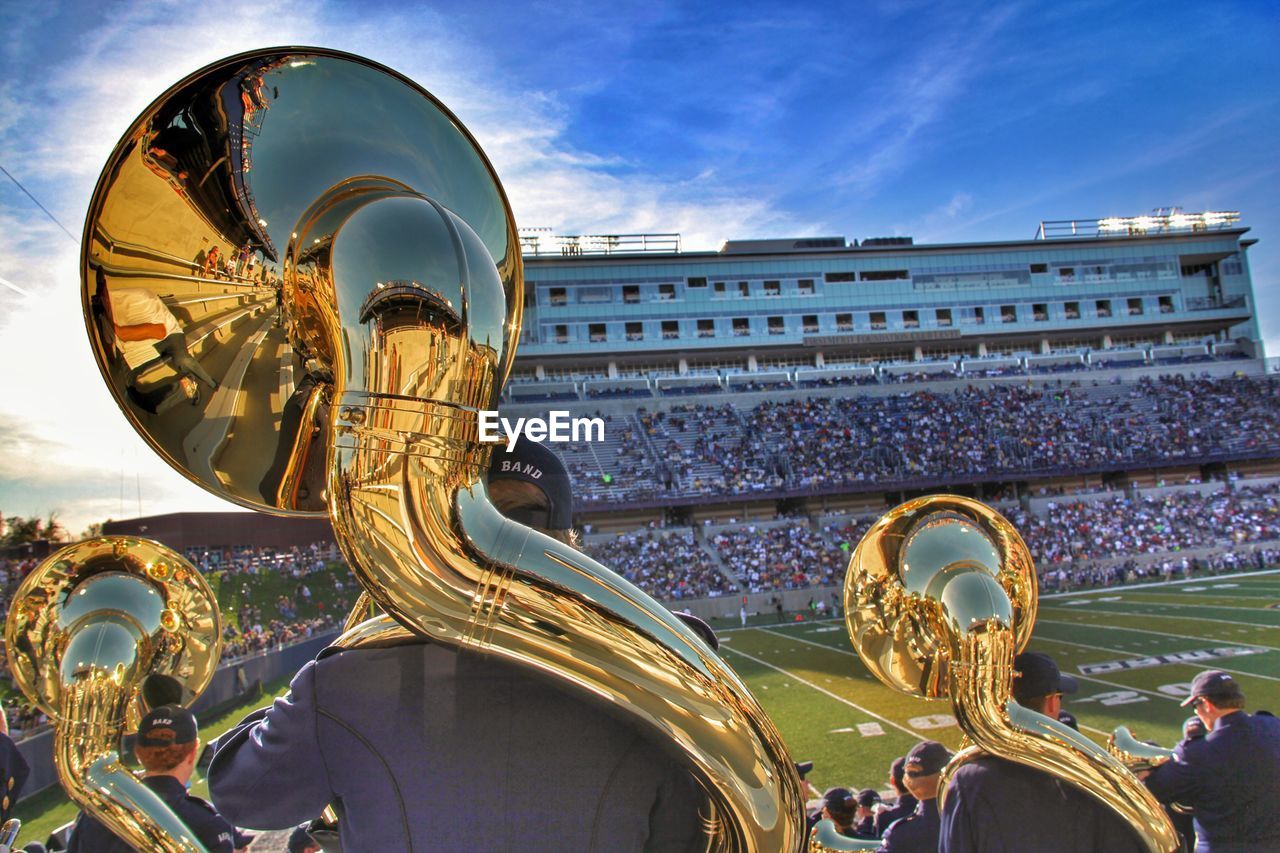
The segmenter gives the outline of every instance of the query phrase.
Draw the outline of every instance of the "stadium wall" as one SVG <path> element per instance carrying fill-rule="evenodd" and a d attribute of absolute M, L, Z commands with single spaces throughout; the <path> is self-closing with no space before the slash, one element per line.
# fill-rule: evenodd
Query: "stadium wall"
<path fill-rule="evenodd" d="M 332 541 L 334 537 L 328 518 L 288 518 L 265 515 L 261 512 L 194 512 L 174 513 L 107 522 L 103 526 L 103 535 L 139 536 L 155 540 L 179 551 L 189 547 L 234 544 L 242 546 L 288 548 L 320 541 Z"/>

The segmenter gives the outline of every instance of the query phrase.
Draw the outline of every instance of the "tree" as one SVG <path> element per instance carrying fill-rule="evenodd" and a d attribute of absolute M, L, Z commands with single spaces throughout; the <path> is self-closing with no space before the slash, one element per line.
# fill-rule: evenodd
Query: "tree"
<path fill-rule="evenodd" d="M 40 537 L 53 542 L 63 542 L 67 537 L 67 532 L 64 526 L 58 521 L 56 511 L 51 511 L 43 525 L 40 529 Z"/>
<path fill-rule="evenodd" d="M 34 541 L 40 538 L 41 526 L 41 518 L 34 517 L 10 516 L 6 520 L 3 543 L 7 545 L 23 544 Z"/>

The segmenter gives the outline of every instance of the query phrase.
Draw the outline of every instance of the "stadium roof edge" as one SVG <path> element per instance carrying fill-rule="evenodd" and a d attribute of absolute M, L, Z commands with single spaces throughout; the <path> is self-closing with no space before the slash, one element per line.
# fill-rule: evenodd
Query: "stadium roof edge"
<path fill-rule="evenodd" d="M 946 243 L 915 243 L 911 245 L 873 246 L 847 246 L 842 248 L 822 249 L 810 248 L 780 251 L 776 248 L 758 251 L 740 250 L 727 254 L 720 250 L 707 250 L 666 253 L 622 253 L 567 255 L 526 255 L 523 259 L 526 265 L 560 264 L 565 262 L 584 263 L 625 260 L 652 263 L 657 259 L 690 260 L 782 256 L 801 254 L 807 256 L 838 256 L 861 257 L 872 255 L 896 255 L 973 250 L 977 251 L 1026 247 L 1038 250 L 1051 250 L 1056 247 L 1102 244 L 1114 245 L 1125 243 L 1161 242 L 1171 240 L 1211 240 L 1233 235 L 1239 237 L 1251 231 L 1249 225 L 1208 231 L 1180 231 L 1155 234 L 1063 237 L 1047 240 L 1036 238 L 1002 241 Z M 729 241 L 740 243 L 751 241 Z"/>

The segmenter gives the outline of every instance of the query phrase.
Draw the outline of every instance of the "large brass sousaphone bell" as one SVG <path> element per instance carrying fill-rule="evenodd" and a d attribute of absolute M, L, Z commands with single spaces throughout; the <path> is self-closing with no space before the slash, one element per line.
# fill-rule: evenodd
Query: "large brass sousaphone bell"
<path fill-rule="evenodd" d="M 91 204 L 83 251 L 86 316 L 100 366 L 121 407 L 150 444 L 180 472 L 215 493 L 251 508 L 283 514 L 328 514 L 343 553 L 373 600 L 388 614 L 356 625 L 338 641 L 347 647 L 404 642 L 420 637 L 505 658 L 624 713 L 680 754 L 708 793 L 709 848 L 775 852 L 802 848 L 804 821 L 799 778 L 775 728 L 734 672 L 693 632 L 648 595 L 583 554 L 499 515 L 483 486 L 490 450 L 478 441 L 478 412 L 495 407 L 513 359 L 524 301 L 522 264 L 514 219 L 493 169 L 465 128 L 437 100 L 409 80 L 362 58 L 310 47 L 249 52 L 206 67 L 171 88 L 134 123 L 107 164 Z"/>
<path fill-rule="evenodd" d="M 221 618 L 211 589 L 197 571 L 177 553 L 155 541 L 106 536 L 68 546 L 50 556 L 25 578 L 14 595 L 5 630 L 10 670 L 19 688 L 49 716 L 54 726 L 54 757 L 59 779 L 71 798 L 139 850 L 193 853 L 205 848 L 159 797 L 121 766 L 117 752 L 122 735 L 151 707 L 171 703 L 189 704 L 207 687 L 221 655 Z"/>
<path fill-rule="evenodd" d="M 915 499 L 892 510 L 866 533 L 851 558 L 844 591 L 846 627 L 862 661 L 880 681 L 902 692 L 930 699 L 949 698 L 954 714 L 971 745 L 960 751 L 944 771 L 939 803 L 945 800 L 947 780 L 958 767 L 984 753 L 1035 767 L 1076 786 L 1130 822 L 1152 851 L 1178 850 L 1179 837 L 1158 802 L 1125 766 L 1088 738 L 1053 719 L 1019 706 L 1011 697 L 1013 659 L 1029 642 L 1037 608 L 1037 580 L 1030 554 L 1017 532 L 1001 515 L 977 501 L 949 494 Z"/>

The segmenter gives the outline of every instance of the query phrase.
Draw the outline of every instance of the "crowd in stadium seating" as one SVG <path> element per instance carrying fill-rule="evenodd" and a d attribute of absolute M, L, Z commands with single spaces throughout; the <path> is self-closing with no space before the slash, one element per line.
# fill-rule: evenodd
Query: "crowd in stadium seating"
<path fill-rule="evenodd" d="M 1131 499 L 1120 494 L 1091 501 L 1049 502 L 1039 514 L 1007 507 L 1006 515 L 1023 536 L 1049 589 L 1066 589 L 1181 576 L 1192 569 L 1214 571 L 1243 569 L 1257 560 L 1242 545 L 1280 540 L 1280 485 L 1236 486 L 1203 495 L 1193 490 L 1173 491 Z M 739 580 L 736 588 L 724 582 L 724 576 L 693 538 L 702 531 L 678 532 L 663 539 L 652 531 L 640 531 L 605 540 L 596 538 L 587 551 L 661 599 L 686 599 L 741 591 L 752 593 L 841 584 L 850 553 L 878 515 L 857 518 L 821 521 L 815 528 L 804 516 L 786 524 L 741 524 L 717 530 L 708 538 L 728 573 Z M 1179 554 L 1194 548 L 1199 554 L 1199 562 L 1185 561 Z M 1155 554 L 1169 554 L 1165 561 L 1135 560 Z M 1272 560 L 1272 551 L 1259 552 Z M 679 582 L 683 570 L 687 582 Z"/>
<path fill-rule="evenodd" d="M 271 620 L 265 626 L 259 622 L 246 624 L 241 628 L 231 625 L 225 626 L 222 660 L 224 662 L 277 648 L 307 639 L 319 633 L 339 627 L 345 618 L 345 613 L 335 612 L 320 617 L 287 622 L 283 620 Z"/>
<path fill-rule="evenodd" d="M 1063 564 L 1040 571 L 1042 591 L 1056 592 L 1133 583 L 1145 580 L 1170 580 L 1195 577 L 1198 573 L 1216 575 L 1280 566 L 1280 548 L 1263 548 L 1250 552 L 1226 549 L 1195 557 L 1181 557 L 1143 563 L 1130 559 L 1107 563 Z"/>
<path fill-rule="evenodd" d="M 1169 552 L 1268 540 L 1280 538 L 1280 496 L 1274 487 L 1239 487 L 1204 495 L 1192 490 L 1144 496 L 1134 501 L 1124 495 L 1088 502 L 1050 502 L 1043 513 L 1036 515 L 1020 511 L 1010 512 L 1010 520 L 1022 535 L 1038 563 Z"/>
<path fill-rule="evenodd" d="M 795 589 L 833 583 L 838 568 L 829 544 L 812 531 L 807 524 L 802 522 L 759 529 L 753 525 L 720 533 L 713 540 L 722 557 L 733 568 L 748 593 L 780 589 Z"/>
<path fill-rule="evenodd" d="M 689 531 L 668 533 L 651 530 L 641 530 L 586 545 L 584 549 L 590 556 L 626 578 L 654 597 L 664 600 L 676 600 L 714 597 L 732 591 L 734 587 L 716 566 L 710 555 L 697 544 Z"/>
<path fill-rule="evenodd" d="M 267 572 L 277 572 L 282 576 L 299 578 L 322 569 L 328 564 L 341 559 L 336 543 L 330 540 L 286 548 L 240 546 L 230 547 L 193 547 L 185 549 L 185 555 L 205 576 L 216 571 L 229 575 L 254 575 Z"/>
<path fill-rule="evenodd" d="M 720 406 L 694 405 L 673 407 L 669 412 L 640 413 L 641 425 L 661 450 L 661 463 L 654 469 L 671 472 L 667 489 L 687 494 L 732 493 L 780 488 L 783 481 L 776 470 L 767 465 L 770 452 L 763 442 L 748 429 L 744 429 L 734 405 L 727 404 Z"/>
<path fill-rule="evenodd" d="M 594 460 L 589 475 L 598 479 L 601 467 L 619 471 L 611 488 L 589 490 L 583 503 L 626 501 L 645 484 L 666 497 L 782 491 L 794 493 L 880 484 L 941 482 L 1032 473 L 1071 472 L 1280 451 L 1280 382 L 1246 377 L 1212 378 L 1171 375 L 1129 383 L 1063 380 L 1036 387 L 1014 383 L 980 383 L 945 392 L 923 389 L 882 396 L 820 397 L 765 402 L 742 411 L 732 403 L 675 406 L 668 412 L 639 411 L 614 423 L 624 434 L 625 451 L 615 459 Z M 651 442 L 638 441 L 631 424 L 637 422 Z M 1228 417 L 1233 428 L 1221 428 Z"/>

